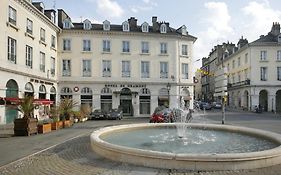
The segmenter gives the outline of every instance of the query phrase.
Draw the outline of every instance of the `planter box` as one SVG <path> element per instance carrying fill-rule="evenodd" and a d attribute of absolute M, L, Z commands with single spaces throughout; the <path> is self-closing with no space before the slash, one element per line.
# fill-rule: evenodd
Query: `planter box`
<path fill-rule="evenodd" d="M 64 128 L 67 128 L 72 126 L 72 122 L 70 120 L 67 120 L 63 121 L 63 124 Z"/>
<path fill-rule="evenodd" d="M 60 127 L 59 122 L 55 122 L 51 123 L 51 130 L 58 130 Z"/>
<path fill-rule="evenodd" d="M 59 121 L 58 123 L 59 129 L 62 129 L 64 126 L 63 121 Z"/>
<path fill-rule="evenodd" d="M 32 134 L 37 134 L 38 132 L 37 128 L 38 120 L 34 118 L 30 118 L 26 119 L 15 119 L 14 122 L 14 135 L 17 136 L 30 136 Z"/>
<path fill-rule="evenodd" d="M 38 132 L 40 133 L 44 133 L 42 134 L 46 133 L 51 132 L 51 125 L 52 127 L 51 123 L 48 124 L 38 125 Z"/>

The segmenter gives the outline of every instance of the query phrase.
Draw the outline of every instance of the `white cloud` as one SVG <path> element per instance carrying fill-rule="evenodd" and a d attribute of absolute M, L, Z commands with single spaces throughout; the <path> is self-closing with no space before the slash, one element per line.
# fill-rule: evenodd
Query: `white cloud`
<path fill-rule="evenodd" d="M 202 17 L 202 21 L 199 21 L 203 24 L 203 28 L 207 30 L 200 31 L 197 35 L 198 38 L 194 46 L 195 51 L 194 52 L 194 59 L 196 60 L 203 57 L 207 57 L 212 48 L 213 47 L 221 42 L 224 42 L 229 36 L 233 34 L 233 29 L 230 25 L 231 17 L 228 11 L 228 8 L 226 3 L 222 2 L 209 2 L 204 4 L 205 9 L 206 7 L 207 12 Z M 196 63 L 195 67 L 202 66 L 197 63 Z"/>
<path fill-rule="evenodd" d="M 123 13 L 124 15 L 124 11 L 123 9 L 116 1 L 110 0 L 96 0 L 97 7 L 97 11 L 100 15 L 111 18 L 117 18 L 122 17 Z M 87 0 L 90 1 L 94 1 L 92 0 Z"/>
<path fill-rule="evenodd" d="M 151 10 L 159 5 L 155 2 L 151 0 L 143 0 L 143 2 L 142 0 L 143 4 L 136 6 L 131 7 L 131 11 L 134 13 L 137 13 L 141 11 L 147 11 Z"/>
<path fill-rule="evenodd" d="M 249 19 L 244 22 L 243 28 L 240 30 L 244 31 L 244 36 L 250 41 L 257 39 L 260 35 L 265 35 L 269 32 L 273 22 L 280 22 L 281 16 L 281 11 L 277 10 L 275 10 L 271 7 L 269 1 L 265 0 L 261 3 L 259 3 L 255 1 L 249 2 L 247 6 L 245 6 L 242 10 L 243 14 L 246 16 L 245 19 Z"/>
<path fill-rule="evenodd" d="M 208 36 L 212 39 L 222 38 L 226 38 L 228 34 L 232 32 L 233 30 L 229 24 L 231 19 L 230 15 L 229 14 L 227 5 L 223 2 L 209 2 L 204 4 L 205 7 L 208 11 L 208 16 L 206 19 L 206 23 L 208 26 L 208 31 L 207 29 Z"/>

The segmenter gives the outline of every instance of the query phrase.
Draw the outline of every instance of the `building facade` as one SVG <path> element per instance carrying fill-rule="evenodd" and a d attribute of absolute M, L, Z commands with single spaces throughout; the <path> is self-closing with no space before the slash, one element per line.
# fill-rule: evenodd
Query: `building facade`
<path fill-rule="evenodd" d="M 145 22 L 140 25 L 137 24 L 137 19 L 132 17 L 119 25 L 114 25 L 106 20 L 101 24 L 93 24 L 87 19 L 80 23 L 72 23 L 71 18 L 62 10 L 58 10 L 58 25 L 63 29 L 58 38 L 58 47 L 59 69 L 58 78 L 59 82 L 58 87 L 59 98 L 70 97 L 81 104 L 89 104 L 94 109 L 101 109 L 107 111 L 112 108 L 122 108 L 124 115 L 131 116 L 147 116 L 151 114 L 158 105 L 164 105 L 172 107 L 177 107 L 182 98 L 186 101 L 186 105 L 192 108 L 193 92 L 193 78 L 192 71 L 193 45 L 196 39 L 194 36 L 189 35 L 184 25 L 177 29 L 171 28 L 167 22 L 158 22 L 156 17 L 152 17 L 152 26 Z"/>
<path fill-rule="evenodd" d="M 253 110 L 256 106 L 260 105 L 264 111 L 281 112 L 281 46 L 280 23 L 273 23 L 272 29 L 267 35 L 263 35 L 258 39 L 250 43 L 246 43 L 245 40 L 240 40 L 236 52 L 228 56 L 224 61 L 224 66 L 226 66 L 228 71 L 228 101 L 230 107 L 241 108 L 249 110 Z"/>
<path fill-rule="evenodd" d="M 215 91 L 215 77 L 214 75 L 216 70 L 218 70 L 218 66 L 223 63 L 223 59 L 235 52 L 235 44 L 230 43 L 228 42 L 229 43 L 224 43 L 220 45 L 215 46 L 210 52 L 208 57 L 204 57 L 202 60 L 201 74 L 202 84 L 202 98 L 201 100 L 208 102 L 212 102 L 217 100 L 215 96 L 214 97 Z"/>
<path fill-rule="evenodd" d="M 0 42 L 0 78 L 0 93 L 1 103 L 11 103 L 9 99 L 14 99 L 23 97 L 25 95 L 34 95 L 36 99 L 48 99 L 54 101 L 56 100 L 57 84 L 57 36 L 60 30 L 60 28 L 55 25 L 55 10 L 45 10 L 43 3 L 33 3 L 27 0 L 4 0 L 0 2 L 1 9 L 0 14 L 0 40 L 3 42 Z M 7 107 L 5 104 L 1 104 L 0 107 L 0 124 L 4 124 L 13 122 L 14 118 L 18 116 L 17 111 Z"/>

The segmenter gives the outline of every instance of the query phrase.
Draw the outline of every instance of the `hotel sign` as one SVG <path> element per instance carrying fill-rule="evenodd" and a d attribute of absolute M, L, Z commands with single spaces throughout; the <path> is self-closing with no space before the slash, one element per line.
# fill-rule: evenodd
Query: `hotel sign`
<path fill-rule="evenodd" d="M 146 84 L 105 84 L 105 87 L 109 87 L 108 88 L 113 87 L 117 87 L 126 88 L 124 87 L 131 88 L 146 88 Z"/>

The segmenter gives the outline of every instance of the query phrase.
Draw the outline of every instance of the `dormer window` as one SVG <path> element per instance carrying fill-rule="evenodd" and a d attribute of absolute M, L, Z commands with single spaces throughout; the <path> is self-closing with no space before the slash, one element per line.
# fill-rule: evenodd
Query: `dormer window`
<path fill-rule="evenodd" d="M 278 43 L 281 43 L 281 34 L 279 35 L 278 36 Z"/>
<path fill-rule="evenodd" d="M 87 18 L 85 21 L 84 19 L 83 25 L 83 29 L 86 30 L 90 30 L 92 28 L 91 23 Z"/>
<path fill-rule="evenodd" d="M 128 21 L 126 21 L 122 23 L 123 29 L 123 31 L 129 31 L 130 30 Z"/>
<path fill-rule="evenodd" d="M 184 24 L 181 29 L 181 33 L 182 35 L 186 35 L 187 34 L 186 27 Z"/>
<path fill-rule="evenodd" d="M 106 19 L 103 23 L 103 30 L 105 31 L 109 31 L 110 29 L 110 22 L 107 20 Z"/>
<path fill-rule="evenodd" d="M 149 32 L 149 26 L 147 22 L 144 22 L 142 25 L 142 32 Z"/>
<path fill-rule="evenodd" d="M 63 28 L 66 29 L 70 29 L 71 27 L 71 23 L 70 19 L 65 19 L 63 22 Z"/>
<path fill-rule="evenodd" d="M 161 24 L 160 29 L 160 33 L 167 33 L 167 28 L 166 24 Z"/>

